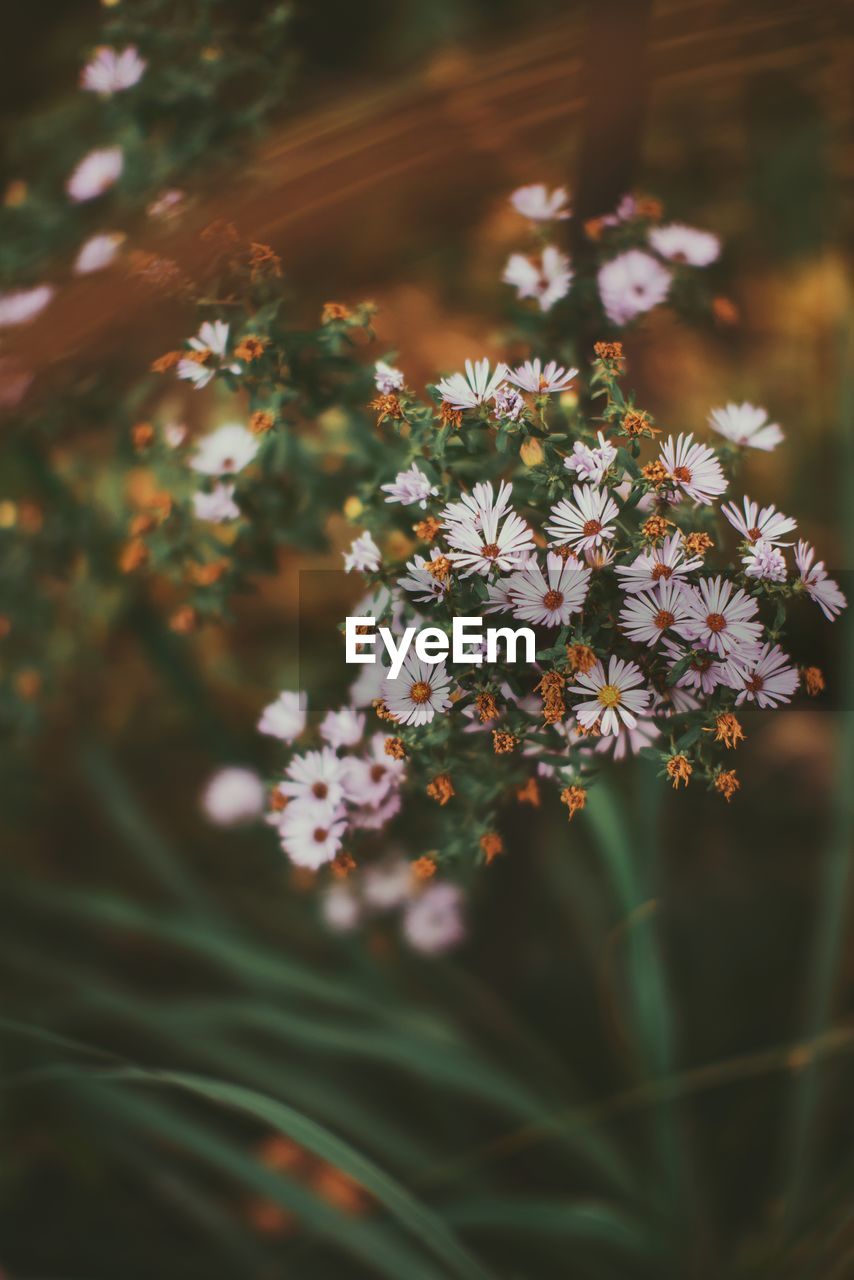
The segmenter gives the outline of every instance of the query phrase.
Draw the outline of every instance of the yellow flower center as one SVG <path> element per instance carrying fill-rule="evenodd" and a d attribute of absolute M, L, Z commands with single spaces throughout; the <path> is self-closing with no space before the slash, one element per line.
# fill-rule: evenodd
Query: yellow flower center
<path fill-rule="evenodd" d="M 417 704 L 422 704 L 431 698 L 431 687 L 427 682 L 419 681 L 412 685 L 409 694 L 410 699 Z"/>
<path fill-rule="evenodd" d="M 606 708 L 618 706 L 621 701 L 621 691 L 617 686 L 610 684 L 605 684 L 599 691 L 597 696 L 600 703 Z"/>

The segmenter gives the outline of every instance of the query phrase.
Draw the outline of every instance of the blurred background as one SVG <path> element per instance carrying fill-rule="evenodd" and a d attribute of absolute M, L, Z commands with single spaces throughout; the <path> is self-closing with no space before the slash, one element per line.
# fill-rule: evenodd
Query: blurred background
<path fill-rule="evenodd" d="M 744 788 L 731 807 L 698 792 L 673 796 L 640 764 L 600 790 L 570 832 L 557 805 L 508 820 L 507 854 L 469 884 L 466 942 L 447 958 L 416 955 L 385 916 L 346 936 L 329 929 L 314 885 L 287 868 L 268 830 L 217 831 L 203 819 L 198 796 L 215 767 L 235 761 L 268 771 L 275 757 L 254 729 L 261 707 L 297 680 L 298 572 L 338 565 L 346 529 L 332 517 L 329 551 L 283 554 L 256 594 L 237 601 L 232 622 L 183 640 L 153 631 L 138 610 L 93 615 L 84 635 L 53 625 L 43 644 L 69 676 L 56 692 L 17 691 L 27 715 L 10 719 L 0 763 L 3 797 L 3 1166 L 0 1175 L 0 1272 L 11 1280 L 146 1280 L 149 1276 L 550 1280 L 561 1277 L 834 1278 L 854 1276 L 853 951 L 849 914 L 854 732 L 851 624 L 795 636 L 795 652 L 826 670 L 825 703 L 750 722 L 738 765 Z M 726 246 L 714 285 L 730 304 L 725 323 L 690 329 L 662 309 L 627 340 L 630 385 L 666 429 L 690 429 L 727 399 L 765 404 L 787 444 L 743 477 L 747 493 L 793 512 L 841 581 L 854 565 L 851 360 L 851 7 L 780 0 L 614 0 L 610 5 L 509 0 L 306 0 L 291 7 L 283 99 L 254 134 L 182 180 L 192 202 L 178 225 L 157 231 L 157 249 L 193 270 L 201 228 L 223 217 L 280 253 L 298 313 L 313 323 L 328 299 L 377 301 L 378 352 L 396 350 L 413 386 L 502 346 L 500 268 L 519 231 L 505 197 L 522 182 L 566 183 L 581 218 L 605 212 L 629 188 L 660 196 L 670 218 L 715 230 Z M 194 311 L 180 299 L 127 287 L 109 274 L 70 281 L 40 324 L 4 336 L 3 358 L 34 372 L 31 391 L 0 422 L 17 451 L 0 494 L 21 516 L 30 407 L 107 377 L 117 386 L 192 331 Z M 0 179 L 7 190 L 21 171 L 20 137 L 47 140 L 73 107 L 81 59 L 98 38 L 101 15 L 90 1 L 58 0 L 9 10 L 0 60 Z M 108 415 L 53 440 L 97 471 L 113 449 Z M 205 6 L 240 28 L 266 7 L 233 1 Z"/>

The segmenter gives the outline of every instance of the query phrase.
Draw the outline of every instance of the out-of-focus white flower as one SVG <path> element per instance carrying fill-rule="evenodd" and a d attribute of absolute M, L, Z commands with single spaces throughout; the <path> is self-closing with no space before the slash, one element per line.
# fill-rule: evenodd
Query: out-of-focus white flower
<path fill-rule="evenodd" d="M 45 284 L 0 294 L 0 329 L 26 324 L 34 320 L 50 303 L 56 292 L 53 286 Z"/>
<path fill-rule="evenodd" d="M 828 621 L 833 621 L 847 605 L 847 599 L 836 582 L 828 576 L 823 561 L 814 562 L 815 554 L 813 547 L 804 540 L 799 540 L 795 552 L 795 559 L 801 581 L 811 599 L 817 603 Z"/>
<path fill-rule="evenodd" d="M 621 724 L 616 734 L 603 735 L 595 740 L 594 751 L 598 754 L 609 754 L 616 763 L 637 754 L 644 749 L 649 747 L 662 735 L 653 716 L 638 716 L 634 729 Z"/>
<path fill-rule="evenodd" d="M 444 661 L 434 664 L 426 664 L 411 651 L 404 661 L 400 676 L 387 678 L 383 687 L 383 695 L 387 708 L 401 724 L 423 725 L 432 721 L 436 713 L 446 712 L 452 706 L 449 695 L 450 681 Z"/>
<path fill-rule="evenodd" d="M 525 408 L 525 401 L 516 389 L 508 383 L 502 383 L 493 394 L 493 416 L 497 419 L 505 419 L 516 422 Z"/>
<path fill-rule="evenodd" d="M 108 96 L 132 87 L 140 81 L 147 67 L 147 62 L 141 58 L 135 46 L 129 46 L 120 52 L 108 46 L 102 46 L 95 50 L 94 55 L 81 73 L 81 87 L 85 90 Z"/>
<path fill-rule="evenodd" d="M 210 492 L 198 491 L 193 495 L 193 508 L 194 514 L 197 519 L 213 523 L 223 523 L 239 518 L 241 514 L 240 510 L 234 500 L 234 485 L 219 483 L 212 488 Z"/>
<path fill-rule="evenodd" d="M 72 268 L 74 274 L 81 275 L 90 274 L 105 269 L 113 262 L 126 238 L 122 232 L 97 233 L 85 242 L 78 253 Z"/>
<path fill-rule="evenodd" d="M 713 579 L 705 578 L 695 587 L 684 587 L 684 599 L 689 611 L 688 619 L 680 625 L 679 632 L 685 638 L 699 643 L 700 647 L 723 658 L 741 654 L 753 658 L 762 633 L 762 624 L 756 620 L 758 603 L 741 588 L 733 592 L 733 583 L 719 575 Z"/>
<path fill-rule="evenodd" d="M 598 661 L 588 673 L 577 673 L 578 684 L 570 687 L 570 692 L 580 695 L 582 700 L 572 706 L 583 729 L 589 730 L 598 720 L 602 734 L 617 734 L 622 724 L 631 729 L 636 728 L 638 716 L 643 712 L 650 700 L 650 692 L 643 688 L 643 676 L 638 665 L 611 656 L 606 674 L 602 662 Z"/>
<path fill-rule="evenodd" d="M 304 732 L 306 721 L 306 712 L 303 695 L 292 691 L 282 691 L 274 701 L 264 708 L 257 726 L 259 732 L 288 743 L 292 742 Z"/>
<path fill-rule="evenodd" d="M 617 458 L 617 449 L 607 441 L 603 433 L 597 432 L 598 446 L 592 447 L 580 441 L 574 442 L 572 454 L 564 457 L 563 464 L 566 469 L 575 472 L 580 480 L 597 485 L 601 483 L 606 473 Z"/>
<path fill-rule="evenodd" d="M 647 591 L 662 582 L 683 580 L 693 571 L 702 567 L 703 561 L 701 557 L 686 558 L 681 535 L 677 532 L 665 538 L 659 547 L 653 547 L 642 553 L 628 566 L 618 565 L 615 570 L 623 590 L 630 592 Z"/>
<path fill-rule="evenodd" d="M 422 510 L 426 508 L 428 499 L 439 494 L 437 485 L 432 485 L 427 477 L 420 469 L 415 461 L 408 470 L 399 472 L 393 482 L 381 485 L 380 489 L 388 495 L 385 500 L 388 503 L 398 502 L 404 505 L 419 505 Z"/>
<path fill-rule="evenodd" d="M 343 802 L 348 794 L 348 765 L 329 747 L 324 747 L 319 750 L 308 751 L 303 755 L 294 756 L 285 770 L 285 779 L 278 784 L 279 791 L 284 795 L 297 800 L 311 800 L 332 806 L 336 806 Z"/>
<path fill-rule="evenodd" d="M 689 610 L 682 587 L 678 581 L 661 583 L 652 590 L 628 595 L 624 606 L 619 616 L 619 625 L 626 635 L 635 642 L 655 646 L 667 631 L 674 628 L 677 632 L 689 616 Z"/>
<path fill-rule="evenodd" d="M 321 902 L 322 919 L 331 930 L 342 933 L 352 931 L 359 924 L 361 917 L 361 905 L 358 897 L 348 883 L 339 882 L 331 885 L 324 893 Z"/>
<path fill-rule="evenodd" d="M 343 813 L 329 805 L 310 800 L 295 800 L 288 804 L 279 817 L 278 830 L 283 849 L 294 864 L 312 871 L 333 860 L 341 848 L 343 835 L 346 829 L 346 819 Z"/>
<path fill-rule="evenodd" d="M 178 423 L 169 423 L 164 427 L 163 432 L 164 438 L 168 446 L 173 449 L 178 449 L 185 443 L 188 437 L 188 431 L 186 425 Z"/>
<path fill-rule="evenodd" d="M 499 363 L 490 376 L 489 359 L 485 358 L 474 363 L 470 360 L 465 360 L 465 373 L 456 373 L 447 378 L 442 379 L 437 385 L 443 401 L 456 410 L 464 410 L 474 408 L 490 399 L 500 384 L 508 376 L 505 364 Z"/>
<path fill-rule="evenodd" d="M 513 253 L 507 261 L 502 278 L 503 282 L 515 288 L 520 300 L 528 298 L 536 299 L 542 312 L 546 312 L 569 292 L 574 276 L 569 257 L 550 244 L 543 249 L 539 263 L 520 253 Z"/>
<path fill-rule="evenodd" d="M 746 576 L 758 580 L 776 582 L 785 582 L 787 578 L 787 568 L 785 558 L 780 549 L 769 542 L 760 539 L 753 544 L 742 558 Z"/>
<path fill-rule="evenodd" d="M 450 883 L 436 883 L 429 886 L 408 905 L 404 915 L 403 932 L 405 940 L 414 949 L 425 954 L 435 955 L 448 951 L 462 942 L 465 937 L 462 890 Z"/>
<path fill-rule="evenodd" d="M 362 573 L 379 571 L 381 563 L 381 556 L 380 551 L 369 532 L 365 531 L 355 539 L 351 545 L 349 552 L 344 553 L 345 572 L 357 571 Z"/>
<path fill-rule="evenodd" d="M 412 867 L 407 859 L 395 856 L 365 867 L 362 883 L 362 893 L 366 905 L 377 911 L 389 911 L 401 905 L 412 897 L 414 889 Z"/>
<path fill-rule="evenodd" d="M 374 367 L 374 379 L 377 390 L 382 394 L 392 394 L 402 389 L 405 382 L 405 376 L 402 371 L 381 360 L 377 360 Z"/>
<path fill-rule="evenodd" d="M 550 509 L 550 522 L 544 528 L 550 536 L 552 545 L 570 545 L 580 552 L 589 548 L 597 548 L 605 541 L 612 539 L 615 533 L 614 524 L 619 514 L 619 509 L 608 491 L 591 485 L 573 485 L 574 503 L 564 498 Z"/>
<path fill-rule="evenodd" d="M 747 701 L 755 702 L 761 708 L 773 707 L 781 703 L 790 701 L 799 683 L 800 678 L 797 670 L 779 646 L 765 643 L 754 660 L 742 665 L 735 660 L 726 664 L 726 682 L 738 691 L 735 701 L 737 707 Z"/>
<path fill-rule="evenodd" d="M 230 826 L 255 820 L 262 812 L 265 800 L 264 786 L 259 776 L 251 769 L 239 766 L 228 766 L 216 772 L 207 783 L 202 796 L 202 807 L 208 819 L 216 825 Z"/>
<path fill-rule="evenodd" d="M 570 215 L 568 204 L 568 193 L 564 187 L 555 188 L 550 193 L 545 184 L 530 184 L 517 189 L 510 195 L 510 202 L 521 215 L 535 222 L 567 219 Z"/>
<path fill-rule="evenodd" d="M 249 464 L 255 457 L 260 446 L 259 440 L 242 423 L 229 423 L 221 426 L 198 441 L 196 451 L 190 461 L 191 468 L 199 474 L 215 476 L 236 474 Z"/>
<path fill-rule="evenodd" d="M 727 520 L 742 536 L 748 543 L 755 544 L 761 540 L 768 544 L 787 546 L 792 544 L 783 541 L 784 536 L 797 528 L 796 520 L 778 512 L 773 504 L 760 509 L 757 503 L 745 496 L 741 510 L 734 502 L 721 505 L 721 512 Z"/>
<path fill-rule="evenodd" d="M 195 354 L 195 357 L 185 357 L 178 362 L 176 371 L 179 378 L 193 382 L 197 390 L 204 389 L 215 375 L 218 369 L 223 368 L 233 373 L 241 373 L 241 366 L 238 362 L 225 363 L 229 336 L 229 326 L 225 321 L 204 322 L 195 336 L 190 338 L 188 344 Z"/>
<path fill-rule="evenodd" d="M 587 595 L 591 570 L 553 553 L 548 553 L 545 575 L 534 560 L 524 568 L 513 573 L 507 587 L 515 617 L 539 625 L 550 627 L 567 625 L 572 615 L 580 611 Z"/>
<path fill-rule="evenodd" d="M 778 424 L 770 422 L 767 410 L 747 402 L 737 404 L 730 402 L 726 406 L 710 411 L 708 419 L 709 426 L 719 434 L 739 446 L 771 451 L 784 439 L 784 434 Z"/>
<path fill-rule="evenodd" d="M 486 577 L 495 568 L 505 572 L 517 567 L 527 552 L 532 551 L 535 546 L 531 529 L 521 517 L 508 507 L 512 486 L 502 481 L 496 499 L 491 482 L 475 485 L 472 495 L 464 495 L 460 502 L 449 504 L 442 513 L 450 547 L 448 558 L 467 577 L 476 572 Z"/>
<path fill-rule="evenodd" d="M 648 237 L 650 245 L 662 257 L 670 261 L 697 267 L 705 267 L 716 260 L 720 253 L 720 241 L 714 234 L 681 224 L 673 223 L 651 229 Z"/>
<path fill-rule="evenodd" d="M 567 369 L 550 360 L 543 368 L 540 360 L 527 361 L 507 375 L 510 381 L 523 390 L 536 394 L 553 394 L 568 390 L 578 373 L 578 368 Z"/>
<path fill-rule="evenodd" d="M 176 217 L 182 211 L 185 201 L 185 193 L 179 189 L 170 189 L 163 192 L 147 206 L 146 212 L 149 217 L 156 220 L 163 220 Z"/>
<path fill-rule="evenodd" d="M 716 454 L 711 448 L 693 440 L 693 434 L 680 434 L 676 440 L 671 435 L 661 447 L 660 460 L 672 480 L 683 494 L 699 504 L 711 504 L 713 500 L 725 491 L 728 483 Z"/>
<path fill-rule="evenodd" d="M 363 758 L 349 757 L 346 762 L 348 769 L 348 792 L 364 805 L 377 806 L 386 800 L 390 792 L 398 789 L 406 774 L 406 762 L 389 756 L 385 750 L 385 737 L 382 733 L 372 735 L 366 754 Z"/>
<path fill-rule="evenodd" d="M 603 264 L 598 273 L 599 292 L 605 312 L 613 323 L 621 326 L 627 324 L 638 315 L 650 310 L 664 301 L 668 294 L 672 277 L 670 272 L 653 256 L 640 250 L 632 249 Z"/>
<path fill-rule="evenodd" d="M 363 736 L 365 724 L 365 716 L 347 705 L 335 711 L 329 710 L 320 725 L 319 730 L 321 737 L 333 750 L 356 745 Z"/>
<path fill-rule="evenodd" d="M 121 175 L 124 163 L 123 148 L 115 146 L 91 151 L 76 166 L 66 183 L 66 190 L 70 198 L 76 202 L 84 202 L 100 196 L 113 186 Z"/>

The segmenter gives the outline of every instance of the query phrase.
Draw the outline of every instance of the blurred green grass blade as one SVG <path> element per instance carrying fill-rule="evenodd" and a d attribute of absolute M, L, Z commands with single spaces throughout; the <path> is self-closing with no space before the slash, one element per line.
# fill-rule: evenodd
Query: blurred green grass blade
<path fill-rule="evenodd" d="M 651 1242 L 648 1233 L 640 1223 L 620 1209 L 603 1202 L 521 1197 L 501 1197 L 478 1199 L 451 1204 L 446 1211 L 448 1219 L 457 1226 L 476 1232 L 506 1232 L 518 1236 L 532 1235 L 538 1238 L 549 1236 L 575 1243 L 594 1242 L 603 1244 L 637 1261 L 648 1261 L 661 1258 L 660 1249 Z"/>
<path fill-rule="evenodd" d="M 491 1280 L 491 1276 L 457 1238 L 455 1234 L 439 1216 L 371 1160 L 312 1119 L 269 1096 L 230 1082 L 202 1077 L 186 1072 L 152 1071 L 136 1068 L 125 1068 L 96 1073 L 99 1079 L 110 1082 L 179 1089 L 218 1106 L 250 1117 L 274 1129 L 353 1178 L 403 1226 L 448 1268 L 448 1274 L 464 1280 Z"/>

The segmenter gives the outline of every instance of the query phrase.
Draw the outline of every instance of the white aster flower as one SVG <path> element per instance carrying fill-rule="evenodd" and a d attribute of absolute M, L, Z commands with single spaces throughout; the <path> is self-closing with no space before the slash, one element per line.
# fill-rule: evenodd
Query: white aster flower
<path fill-rule="evenodd" d="M 768 544 L 786 546 L 792 545 L 783 541 L 784 536 L 797 528 L 797 521 L 778 512 L 773 504 L 760 509 L 757 503 L 745 496 L 741 510 L 734 502 L 721 505 L 721 512 L 727 520 L 742 536 L 748 542 L 752 544 L 762 541 Z"/>
<path fill-rule="evenodd" d="M 356 571 L 361 573 L 376 572 L 381 566 L 381 556 L 380 551 L 369 532 L 365 531 L 352 542 L 349 552 L 343 553 L 346 572 Z"/>
<path fill-rule="evenodd" d="M 330 747 L 326 746 L 318 750 L 309 751 L 302 755 L 294 756 L 285 771 L 285 779 L 278 784 L 279 791 L 284 795 L 297 800 L 311 800 L 335 807 L 343 802 L 348 793 L 348 765 Z"/>
<path fill-rule="evenodd" d="M 121 231 L 95 234 L 85 242 L 79 251 L 72 268 L 73 273 L 77 275 L 90 274 L 107 268 L 115 259 L 126 238 Z"/>
<path fill-rule="evenodd" d="M 218 771 L 209 779 L 202 796 L 202 807 L 208 819 L 216 825 L 229 826 L 251 821 L 259 817 L 264 807 L 265 793 L 261 779 L 253 770 L 238 766 L 229 766 Z"/>
<path fill-rule="evenodd" d="M 81 87 L 85 90 L 108 96 L 127 89 L 138 83 L 146 70 L 147 62 L 141 58 L 135 46 L 129 46 L 120 52 L 108 46 L 101 46 L 95 50 L 94 55 L 81 73 Z"/>
<path fill-rule="evenodd" d="M 360 803 L 377 807 L 388 797 L 389 793 L 398 789 L 406 775 L 406 762 L 389 756 L 385 750 L 385 734 L 380 733 L 372 735 L 364 758 L 350 760 L 352 775 L 348 786 L 351 794 L 358 797 Z"/>
<path fill-rule="evenodd" d="M 673 262 L 698 267 L 708 266 L 718 258 L 720 253 L 720 241 L 714 234 L 682 224 L 674 223 L 650 229 L 648 239 L 653 249 L 662 257 Z"/>
<path fill-rule="evenodd" d="M 828 576 L 823 561 L 814 562 L 815 554 L 814 548 L 804 540 L 799 540 L 795 552 L 795 559 L 801 581 L 811 599 L 818 604 L 827 620 L 833 621 L 847 605 L 847 599 L 836 582 Z"/>
<path fill-rule="evenodd" d="M 546 312 L 569 292 L 574 275 L 569 258 L 554 246 L 549 245 L 543 249 L 539 263 L 519 253 L 512 254 L 508 259 L 502 278 L 503 282 L 515 288 L 519 299 L 531 298 L 536 299 L 542 312 Z"/>
<path fill-rule="evenodd" d="M 760 708 L 775 707 L 781 703 L 790 701 L 799 683 L 800 675 L 780 646 L 765 643 L 755 658 L 748 663 L 729 662 L 726 667 L 726 682 L 738 692 L 735 700 L 736 706 L 740 706 L 746 701 L 755 702 Z"/>
<path fill-rule="evenodd" d="M 260 446 L 259 440 L 241 423 L 229 423 L 221 426 L 199 440 L 194 454 L 190 461 L 191 468 L 198 473 L 211 476 L 229 475 L 238 473 L 254 459 Z"/>
<path fill-rule="evenodd" d="M 333 750 L 353 746 L 360 742 L 364 732 L 365 715 L 348 706 L 344 706 L 336 711 L 329 710 L 319 726 L 320 736 Z"/>
<path fill-rule="evenodd" d="M 124 162 L 122 147 L 110 147 L 91 151 L 79 162 L 67 181 L 66 190 L 70 198 L 76 202 L 84 202 L 100 196 L 113 186 L 122 173 Z"/>
<path fill-rule="evenodd" d="M 693 434 L 680 434 L 675 442 L 671 435 L 661 447 L 660 460 L 680 492 L 699 504 L 709 504 L 727 489 L 727 482 L 716 454 L 711 448 L 693 440 Z"/>
<path fill-rule="evenodd" d="M 751 546 L 742 558 L 742 562 L 746 576 L 758 580 L 776 582 L 785 582 L 787 578 L 787 568 L 785 558 L 781 550 L 770 542 L 760 539 Z"/>
<path fill-rule="evenodd" d="M 197 519 L 213 523 L 222 523 L 239 518 L 241 514 L 240 510 L 234 500 L 235 485 L 216 483 L 210 492 L 198 491 L 193 495 L 193 508 L 194 514 Z"/>
<path fill-rule="evenodd" d="M 380 489 L 388 495 L 385 500 L 388 503 L 398 502 L 404 505 L 419 505 L 422 510 L 426 509 L 429 498 L 439 493 L 438 487 L 431 484 L 428 478 L 419 468 L 415 461 L 408 470 L 399 472 L 393 482 L 381 485 Z"/>
<path fill-rule="evenodd" d="M 341 848 L 343 835 L 346 829 L 346 820 L 342 812 L 328 805 L 302 799 L 289 803 L 279 817 L 277 825 L 282 847 L 294 865 L 314 870 L 333 860 Z"/>
<path fill-rule="evenodd" d="M 290 744 L 304 732 L 306 721 L 306 713 L 303 694 L 291 691 L 282 691 L 274 702 L 265 707 L 258 722 L 257 728 L 260 733 L 273 737 Z"/>
<path fill-rule="evenodd" d="M 725 665 L 708 655 L 696 655 L 689 663 L 686 669 L 676 682 L 677 688 L 696 690 L 708 696 L 724 681 Z M 665 637 L 662 643 L 670 661 L 668 670 L 672 671 L 691 651 L 690 647 Z"/>
<path fill-rule="evenodd" d="M 605 474 L 617 458 L 617 449 L 607 441 L 602 431 L 597 431 L 598 446 L 592 447 L 580 441 L 574 442 L 572 454 L 564 457 L 563 464 L 566 469 L 575 472 L 579 479 L 591 484 L 600 485 Z"/>
<path fill-rule="evenodd" d="M 343 933 L 351 931 L 359 924 L 361 917 L 361 906 L 358 896 L 346 882 L 336 882 L 329 887 L 323 895 L 321 903 L 322 918 L 330 930 Z"/>
<path fill-rule="evenodd" d="M 564 498 L 549 511 L 552 523 L 545 526 L 546 531 L 551 537 L 552 545 L 569 545 L 580 551 L 600 547 L 604 541 L 613 539 L 615 532 L 613 525 L 619 514 L 619 509 L 607 490 L 590 485 L 573 485 L 574 503 Z"/>
<path fill-rule="evenodd" d="M 472 409 L 490 400 L 498 387 L 507 378 L 507 368 L 500 362 L 490 376 L 489 360 L 485 358 L 474 363 L 470 360 L 465 360 L 465 374 L 457 373 L 441 380 L 437 385 L 443 401 L 456 410 Z"/>
<path fill-rule="evenodd" d="M 616 764 L 636 754 L 649 747 L 662 735 L 653 716 L 645 715 L 637 718 L 635 727 L 631 728 L 624 724 L 620 726 L 615 734 L 604 735 L 595 739 L 594 751 L 598 754 L 610 754 Z"/>
<path fill-rule="evenodd" d="M 758 610 L 757 602 L 742 589 L 733 592 L 733 583 L 720 576 L 702 579 L 698 586 L 684 588 L 684 598 L 689 610 L 689 617 L 678 629 L 683 637 L 696 643 L 713 654 L 726 658 L 740 654 L 752 656 L 756 649 L 762 633 L 762 623 L 755 621 Z"/>
<path fill-rule="evenodd" d="M 619 616 L 620 627 L 631 640 L 652 646 L 657 644 L 667 630 L 674 629 L 678 631 L 689 616 L 690 611 L 685 599 L 686 593 L 678 581 L 672 582 L 663 581 L 652 590 L 629 595 Z"/>
<path fill-rule="evenodd" d="M 460 502 L 450 504 L 443 513 L 448 541 L 452 549 L 447 556 L 465 577 L 477 572 L 485 577 L 495 568 L 505 572 L 519 566 L 520 560 L 535 547 L 533 536 L 528 524 L 508 506 L 513 486 L 502 481 L 496 500 L 491 482 L 475 485 L 472 495 L 464 495 Z"/>
<path fill-rule="evenodd" d="M 511 576 L 506 588 L 515 617 L 532 623 L 550 627 L 567 625 L 571 616 L 581 610 L 587 594 L 591 570 L 553 553 L 548 553 L 545 575 L 534 561 Z"/>
<path fill-rule="evenodd" d="M 598 720 L 602 734 L 617 734 L 622 724 L 632 729 L 636 728 L 638 716 L 643 712 L 650 700 L 650 692 L 642 688 L 643 676 L 637 664 L 611 656 L 606 674 L 601 660 L 587 673 L 577 673 L 578 684 L 571 686 L 569 691 L 580 695 L 582 700 L 573 704 L 573 709 L 583 729 L 590 730 Z"/>
<path fill-rule="evenodd" d="M 630 593 L 648 590 L 662 583 L 670 581 L 684 581 L 689 574 L 703 565 L 702 557 L 687 558 L 680 534 L 677 532 L 665 538 L 660 546 L 650 548 L 642 553 L 629 565 L 617 565 L 615 570 L 622 589 Z"/>
<path fill-rule="evenodd" d="M 0 329 L 26 324 L 34 320 L 49 304 L 55 295 L 55 288 L 47 283 L 28 288 L 0 293 Z"/>
<path fill-rule="evenodd" d="M 362 893 L 365 903 L 375 911 L 388 911 L 400 906 L 413 896 L 413 875 L 411 863 L 403 857 L 385 858 L 364 868 L 362 884 Z"/>
<path fill-rule="evenodd" d="M 407 565 L 408 574 L 397 581 L 399 587 L 413 594 L 415 600 L 419 602 L 430 603 L 443 599 L 450 588 L 450 577 L 432 573 L 426 566 L 431 563 L 444 558 L 444 554 L 438 547 L 432 547 L 430 562 L 418 553 Z"/>
<path fill-rule="evenodd" d="M 509 380 L 523 390 L 536 394 L 552 394 L 568 390 L 578 373 L 578 369 L 574 368 L 567 369 L 559 365 L 554 361 L 550 361 L 543 368 L 540 359 L 536 358 L 523 364 L 509 373 Z"/>
<path fill-rule="evenodd" d="M 671 274 L 656 258 L 640 250 L 632 249 L 605 263 L 599 270 L 598 281 L 600 296 L 606 313 L 613 323 L 621 326 L 627 324 L 638 315 L 652 309 L 666 299 L 671 284 Z"/>
<path fill-rule="evenodd" d="M 709 427 L 732 442 L 743 447 L 750 447 L 770 452 L 783 440 L 784 435 L 778 424 L 769 422 L 767 410 L 747 402 L 737 404 L 730 402 L 724 407 L 712 410 L 708 418 Z"/>
<path fill-rule="evenodd" d="M 507 419 L 516 422 L 525 408 L 525 401 L 516 389 L 508 383 L 502 383 L 493 394 L 493 416 L 497 419 Z"/>
<path fill-rule="evenodd" d="M 445 712 L 452 706 L 448 693 L 450 682 L 444 661 L 436 664 L 426 664 L 411 651 L 405 659 L 400 675 L 393 679 L 388 677 L 383 685 L 385 705 L 401 724 L 420 726 L 431 722 L 437 712 Z"/>
<path fill-rule="evenodd" d="M 379 359 L 374 366 L 374 380 L 377 390 L 384 395 L 392 394 L 402 389 L 405 382 L 405 376 L 402 371 Z"/>
<path fill-rule="evenodd" d="M 463 895 L 459 887 L 452 883 L 432 883 L 408 905 L 404 916 L 403 931 L 404 938 L 412 948 L 425 954 L 440 954 L 458 945 L 465 938 L 465 925 L 463 915 Z"/>
<path fill-rule="evenodd" d="M 567 219 L 570 215 L 568 204 L 568 193 L 564 187 L 555 188 L 550 193 L 545 184 L 531 184 L 516 189 L 510 197 L 511 204 L 521 215 L 535 222 Z"/>
<path fill-rule="evenodd" d="M 198 355 L 198 359 L 188 357 L 181 359 L 178 363 L 176 371 L 179 378 L 193 382 L 196 389 L 200 390 L 207 386 L 218 370 L 223 368 L 233 373 L 241 373 L 241 366 L 238 362 L 225 363 L 226 354 L 229 337 L 229 325 L 223 321 L 218 320 L 202 324 L 197 335 L 189 339 L 188 345 Z"/>

